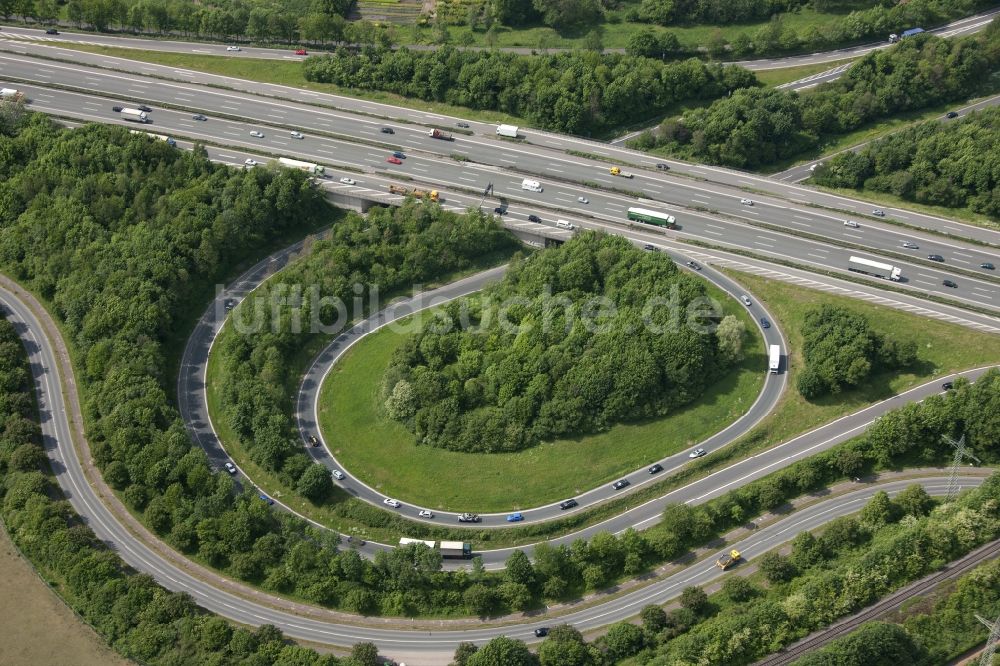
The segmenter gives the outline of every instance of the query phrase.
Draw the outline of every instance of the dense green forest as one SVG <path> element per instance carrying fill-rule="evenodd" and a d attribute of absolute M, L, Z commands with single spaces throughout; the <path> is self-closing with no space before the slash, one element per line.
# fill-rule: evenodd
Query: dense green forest
<path fill-rule="evenodd" d="M 277 473 L 286 484 L 316 502 L 326 499 L 332 489 L 328 470 L 305 455 L 291 415 L 293 408 L 288 396 L 294 393 L 302 367 L 294 360 L 305 344 L 347 327 L 346 318 L 362 318 L 355 301 L 360 298 L 361 310 L 370 307 L 372 294 L 384 299 L 455 271 L 471 269 L 482 259 L 510 255 L 517 244 L 492 216 L 474 212 L 460 215 L 414 201 L 399 209 L 373 208 L 366 218 L 351 212 L 321 239 L 309 244 L 305 257 L 282 272 L 280 280 L 269 281 L 253 292 L 234 314 L 237 322 L 246 314 L 253 314 L 254 334 L 227 331 L 220 339 L 222 398 L 226 417 L 255 464 Z M 289 310 L 271 307 L 291 293 L 302 294 L 302 304 L 293 312 L 302 327 L 293 326 Z M 350 304 L 342 313 L 338 313 L 337 303 Z M 360 295 L 355 290 L 355 284 L 365 287 Z"/>
<path fill-rule="evenodd" d="M 695 59 L 666 64 L 645 58 L 582 51 L 550 55 L 526 56 L 497 51 L 469 51 L 446 47 L 432 51 L 367 47 L 360 52 L 340 48 L 333 56 L 310 56 L 305 65 L 306 80 L 336 84 L 347 88 L 383 90 L 424 100 L 439 101 L 475 109 L 494 110 L 517 115 L 542 128 L 583 134 L 655 116 L 685 100 L 708 100 L 718 98 L 735 89 L 759 85 L 755 76 L 743 68 L 706 63 Z"/>
<path fill-rule="evenodd" d="M 799 392 L 808 400 L 839 391 L 844 388 L 861 386 L 875 372 L 912 366 L 917 360 L 917 346 L 915 342 L 898 343 L 873 331 L 866 317 L 844 308 L 826 305 L 820 308 L 807 311 L 802 325 L 804 368 L 797 376 L 796 383 Z"/>
<path fill-rule="evenodd" d="M 412 428 L 419 443 L 461 451 L 515 451 L 548 439 L 600 431 L 620 422 L 663 417 L 694 401 L 733 364 L 720 350 L 717 336 L 705 332 L 716 320 L 688 320 L 687 313 L 706 296 L 702 281 L 679 270 L 669 258 L 639 250 L 622 237 L 585 232 L 566 243 L 513 264 L 502 282 L 487 287 L 465 315 L 459 302 L 446 307 L 446 317 L 407 339 L 397 350 L 383 380 L 383 393 L 390 415 Z M 462 319 L 467 316 L 473 327 L 463 331 Z"/>
<path fill-rule="evenodd" d="M 675 154 L 701 161 L 745 168 L 760 168 L 820 147 L 824 141 L 857 129 L 872 121 L 950 101 L 970 98 L 1000 65 L 1000 24 L 992 23 L 982 34 L 962 39 L 942 39 L 925 35 L 904 40 L 892 48 L 872 52 L 857 61 L 838 79 L 805 94 L 771 89 L 747 88 L 735 91 L 731 96 L 662 123 L 656 136 L 646 133 L 635 140 L 635 146 L 642 148 L 662 147 Z"/>
<path fill-rule="evenodd" d="M 952 122 L 926 122 L 870 143 L 858 152 L 845 152 L 832 158 L 816 171 L 813 178 L 817 184 L 835 187 L 847 187 L 887 193 L 918 203 L 950 207 L 969 207 L 972 211 L 1000 219 L 1000 108 L 987 108 Z"/>
<path fill-rule="evenodd" d="M 65 601 L 120 653 L 145 665 L 156 666 L 195 664 L 269 666 L 376 666 L 377 649 L 371 644 L 356 645 L 352 658 L 340 659 L 289 643 L 273 625 L 255 629 L 239 628 L 197 606 L 188 595 L 164 590 L 151 576 L 130 571 L 121 560 L 98 539 L 62 497 L 52 477 L 42 445 L 25 353 L 14 327 L 5 319 L 0 318 L 0 491 L 2 519 L 14 542 Z"/>

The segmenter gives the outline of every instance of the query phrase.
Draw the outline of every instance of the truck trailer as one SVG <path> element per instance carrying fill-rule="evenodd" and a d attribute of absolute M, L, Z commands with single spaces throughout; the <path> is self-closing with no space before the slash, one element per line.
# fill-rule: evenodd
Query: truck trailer
<path fill-rule="evenodd" d="M 439 550 L 443 558 L 468 559 L 472 559 L 472 548 L 470 543 L 454 541 L 441 541 L 439 544 Z"/>
<path fill-rule="evenodd" d="M 148 115 L 144 112 L 137 109 L 125 108 L 120 113 L 122 118 L 129 121 L 141 123 L 150 123 Z"/>
<path fill-rule="evenodd" d="M 889 35 L 889 43 L 897 43 L 903 39 L 923 33 L 925 31 L 921 28 L 918 27 L 909 29 L 898 35 L 894 33 Z"/>
<path fill-rule="evenodd" d="M 176 147 L 176 141 L 169 136 L 156 134 L 149 132 L 145 132 L 138 130 L 129 130 L 133 134 L 144 134 L 149 137 L 155 139 L 162 141 L 166 143 L 172 147 Z"/>
<path fill-rule="evenodd" d="M 278 159 L 279 165 L 289 168 L 301 170 L 311 174 L 318 175 L 324 174 L 325 170 L 323 166 L 312 163 L 282 157 Z"/>
<path fill-rule="evenodd" d="M 510 138 L 518 138 L 518 127 L 511 125 L 502 124 L 497 127 L 496 132 L 497 136 L 502 136 Z"/>
<path fill-rule="evenodd" d="M 9 99 L 18 100 L 23 98 L 23 94 L 16 89 L 8 88 L 0 88 L 0 99 Z"/>
<path fill-rule="evenodd" d="M 901 277 L 901 269 L 888 264 L 854 256 L 850 256 L 848 264 L 848 269 L 853 272 L 856 272 L 892 281 L 899 281 Z"/>
<path fill-rule="evenodd" d="M 448 141 L 454 141 L 454 138 L 452 134 L 443 131 L 436 128 L 430 130 L 428 134 L 431 138 Z"/>
<path fill-rule="evenodd" d="M 390 183 L 389 188 L 390 193 L 406 196 L 412 196 L 419 199 L 428 199 L 435 202 L 439 200 L 439 193 L 435 190 L 430 190 L 426 191 L 415 188 L 410 188 L 403 186 Z"/>
<path fill-rule="evenodd" d="M 623 172 L 619 167 L 615 166 L 610 168 L 610 174 L 612 175 L 630 179 L 633 178 L 633 174 L 629 172 Z"/>

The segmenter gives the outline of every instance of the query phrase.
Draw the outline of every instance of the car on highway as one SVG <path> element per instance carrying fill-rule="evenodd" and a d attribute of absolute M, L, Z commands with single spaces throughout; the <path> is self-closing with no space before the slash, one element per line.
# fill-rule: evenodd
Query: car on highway
<path fill-rule="evenodd" d="M 979 265 L 980 268 L 988 270 L 995 270 L 995 268 L 994 264 L 988 262 L 984 262 Z"/>
<path fill-rule="evenodd" d="M 701 266 L 697 263 L 693 261 L 687 261 L 685 265 L 694 270 L 701 270 Z"/>
<path fill-rule="evenodd" d="M 251 168 L 252 168 L 258 165 L 257 161 L 251 158 L 247 158 L 244 162 L 244 166 Z"/>
<path fill-rule="evenodd" d="M 649 244 L 645 244 L 643 248 L 645 251 L 654 252 L 659 252 L 659 247 L 658 249 L 655 245 Z"/>
<path fill-rule="evenodd" d="M 299 49 L 295 50 L 295 55 L 299 55 L 301 56 L 308 55 L 308 53 L 306 49 Z"/>
<path fill-rule="evenodd" d="M 957 288 L 957 284 L 953 281 L 949 279 L 943 279 L 942 281 L 942 285 L 949 288 Z"/>
<path fill-rule="evenodd" d="M 241 51 L 241 47 L 237 46 L 228 46 L 226 51 L 233 52 L 237 52 Z"/>
<path fill-rule="evenodd" d="M 612 484 L 612 488 L 616 490 L 622 489 L 630 485 L 630 482 L 626 479 L 621 479 Z"/>
<path fill-rule="evenodd" d="M 902 243 L 902 247 L 909 249 L 919 249 L 919 246 L 915 243 L 911 241 L 903 241 Z"/>
<path fill-rule="evenodd" d="M 123 109 L 123 107 L 119 106 L 113 106 L 112 108 L 113 112 L 121 112 Z"/>
<path fill-rule="evenodd" d="M 560 510 L 566 510 L 578 506 L 578 502 L 574 499 L 569 499 L 560 503 Z"/>
<path fill-rule="evenodd" d="M 50 35 L 58 35 L 59 33 L 58 29 L 50 28 L 45 31 L 45 34 Z"/>
<path fill-rule="evenodd" d="M 140 111 L 142 111 L 148 113 L 152 112 L 153 110 L 152 108 L 146 105 L 138 105 L 136 108 Z"/>
<path fill-rule="evenodd" d="M 664 163 L 657 163 L 656 165 L 656 169 L 666 171 L 670 169 L 669 165 L 668 165 Z"/>
<path fill-rule="evenodd" d="M 192 120 L 193 119 L 197 121 L 207 121 L 207 117 L 205 115 L 201 114 L 196 114 L 192 116 Z"/>
<path fill-rule="evenodd" d="M 589 204 L 589 199 L 585 197 L 581 196 L 576 200 L 580 203 L 587 204 Z"/>
<path fill-rule="evenodd" d="M 345 475 L 341 470 L 337 469 L 332 469 L 331 474 L 335 479 L 339 480 L 343 480 L 345 477 Z"/>
<path fill-rule="evenodd" d="M 885 212 L 880 209 L 874 209 L 871 214 L 875 216 L 883 217 L 885 216 Z"/>
<path fill-rule="evenodd" d="M 470 127 L 469 123 L 465 122 L 457 122 L 456 125 L 461 128 L 468 128 Z"/>
<path fill-rule="evenodd" d="M 494 213 L 498 215 L 505 215 L 507 214 L 507 210 L 505 208 L 501 207 L 495 207 L 493 210 Z"/>
<path fill-rule="evenodd" d="M 290 133 L 290 137 L 296 139 L 304 139 L 304 135 L 300 132 L 296 131 L 291 131 Z"/>
<path fill-rule="evenodd" d="M 401 160 L 406 159 L 406 155 L 403 152 L 399 151 L 393 151 L 393 156 Z"/>
<path fill-rule="evenodd" d="M 952 119 L 958 117 L 958 113 L 954 111 L 949 111 L 946 115 L 947 118 Z"/>
<path fill-rule="evenodd" d="M 386 498 L 383 500 L 383 504 L 394 508 L 398 508 L 402 505 L 398 500 L 390 498 Z"/>
<path fill-rule="evenodd" d="M 751 300 L 748 295 L 744 294 L 740 296 L 741 303 L 742 302 L 745 306 L 750 307 L 752 304 Z"/>
<path fill-rule="evenodd" d="M 394 130 L 392 128 L 386 127 L 382 127 L 380 131 L 385 134 L 394 134 Z"/>
<path fill-rule="evenodd" d="M 768 319 L 764 317 L 761 317 L 759 321 L 760 321 L 761 327 L 764 329 L 768 329 L 772 326 L 771 325 Z"/>
<path fill-rule="evenodd" d="M 858 228 L 858 225 L 859 226 L 857 222 L 852 220 L 845 220 L 842 225 L 853 228 Z"/>
<path fill-rule="evenodd" d="M 953 382 L 948 382 L 942 383 L 942 389 L 946 391 L 952 390 L 953 388 Z"/>
<path fill-rule="evenodd" d="M 749 206 L 753 206 L 754 204 L 755 203 L 751 200 L 746 198 L 741 198 L 740 203 L 743 205 Z"/>
<path fill-rule="evenodd" d="M 927 256 L 928 260 L 939 262 L 944 262 L 944 258 L 940 255 L 936 254 L 930 254 Z"/>
<path fill-rule="evenodd" d="M 648 468 L 648 474 L 655 474 L 660 472 L 664 469 L 662 465 L 658 464 L 654 464 Z"/>
<path fill-rule="evenodd" d="M 508 522 L 518 522 L 523 520 L 523 516 L 520 512 L 516 512 L 507 515 L 506 520 Z"/>
<path fill-rule="evenodd" d="M 230 312 L 235 308 L 236 304 L 236 299 L 229 298 L 224 301 L 224 307 L 226 312 Z"/>
<path fill-rule="evenodd" d="M 269 505 L 274 505 L 274 500 L 263 493 L 259 494 L 259 499 L 260 499 L 265 502 Z"/>
<path fill-rule="evenodd" d="M 430 519 L 434 519 L 434 513 L 429 510 L 420 510 L 418 513 L 418 517 Z"/>
<path fill-rule="evenodd" d="M 473 523 L 477 523 L 481 521 L 481 517 L 477 514 L 471 513 L 463 513 L 458 516 L 458 522 L 466 523 L 467 522 Z"/>
<path fill-rule="evenodd" d="M 233 475 L 237 474 L 237 469 L 232 462 L 225 462 L 224 466 L 226 470 L 229 474 Z"/>
<path fill-rule="evenodd" d="M 320 440 L 314 435 L 309 435 L 308 440 L 312 447 L 319 447 L 320 445 Z"/>
<path fill-rule="evenodd" d="M 256 130 L 254 130 L 250 132 L 250 136 L 256 138 L 264 138 L 265 135 L 261 132 Z"/>
<path fill-rule="evenodd" d="M 550 631 L 548 627 L 539 627 L 534 630 L 534 635 L 539 638 L 546 637 Z"/>
<path fill-rule="evenodd" d="M 389 156 L 386 160 L 387 163 L 392 163 L 390 164 L 398 165 L 402 164 L 402 161 L 398 158 L 394 156 Z"/>
<path fill-rule="evenodd" d="M 356 181 L 355 180 L 348 177 L 344 177 L 339 180 L 340 183 L 350 185 L 355 185 Z"/>
<path fill-rule="evenodd" d="M 689 458 L 698 458 L 706 455 L 707 451 L 703 448 L 697 448 L 690 453 L 689 454 Z"/>
<path fill-rule="evenodd" d="M 541 223 L 542 221 L 540 217 L 536 215 L 532 214 L 528 214 L 528 221 L 536 223 Z"/>

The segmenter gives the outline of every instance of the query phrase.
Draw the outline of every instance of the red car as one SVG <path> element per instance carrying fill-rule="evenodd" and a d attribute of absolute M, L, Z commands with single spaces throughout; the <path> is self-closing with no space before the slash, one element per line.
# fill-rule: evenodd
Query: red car
<path fill-rule="evenodd" d="M 393 156 L 390 156 L 385 160 L 389 163 L 397 165 L 402 164 L 402 162 L 400 159 Z"/>
<path fill-rule="evenodd" d="M 307 55 L 307 53 L 306 49 L 299 49 L 295 51 L 295 55 L 299 55 L 302 56 Z"/>

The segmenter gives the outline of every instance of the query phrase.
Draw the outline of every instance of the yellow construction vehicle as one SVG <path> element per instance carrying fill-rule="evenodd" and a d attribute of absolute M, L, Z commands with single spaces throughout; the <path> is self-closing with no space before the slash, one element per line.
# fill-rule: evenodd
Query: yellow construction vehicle
<path fill-rule="evenodd" d="M 732 549 L 729 554 L 720 556 L 716 562 L 716 566 L 724 570 L 728 569 L 729 567 L 738 562 L 741 558 L 741 554 L 738 550 Z"/>

